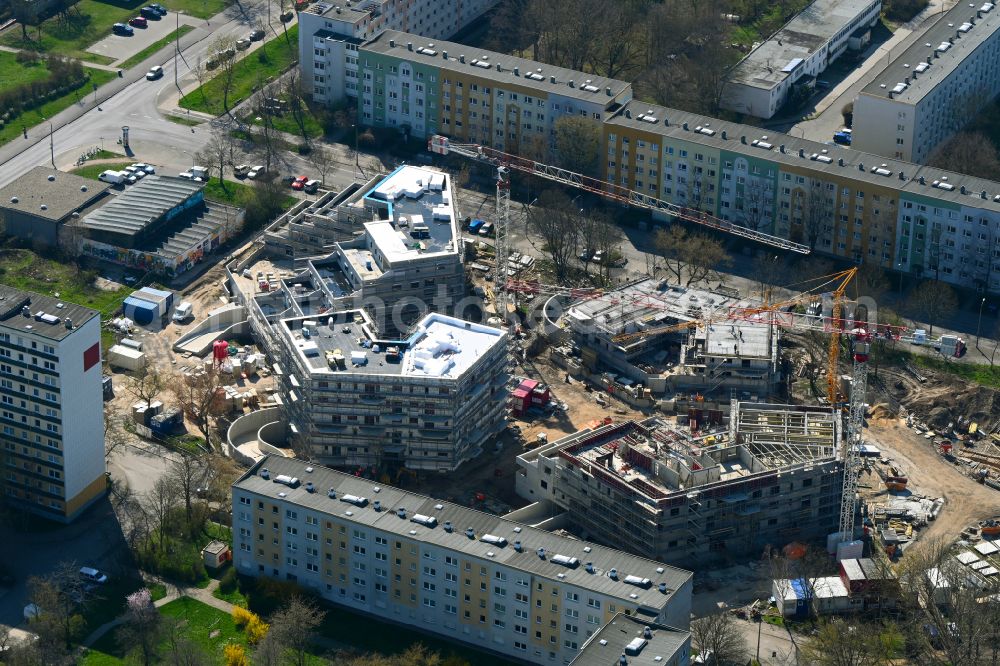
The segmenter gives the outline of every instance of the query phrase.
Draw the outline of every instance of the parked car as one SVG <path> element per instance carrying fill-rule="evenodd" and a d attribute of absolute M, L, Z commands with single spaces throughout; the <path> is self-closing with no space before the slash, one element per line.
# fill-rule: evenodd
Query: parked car
<path fill-rule="evenodd" d="M 130 26 L 123 23 L 115 23 L 112 27 L 113 34 L 124 36 L 132 36 L 134 33 L 134 29 Z"/>
<path fill-rule="evenodd" d="M 264 30 L 258 28 L 253 30 L 247 35 L 247 39 L 252 42 L 259 41 L 263 40 L 265 36 Z"/>
<path fill-rule="evenodd" d="M 140 180 L 145 177 L 146 173 L 144 170 L 136 168 L 135 166 L 129 166 L 124 169 L 125 173 L 126 172 L 136 179 L 136 180 Z"/>
<path fill-rule="evenodd" d="M 168 12 L 166 8 L 159 4 L 152 4 L 148 6 L 158 12 L 161 16 L 165 16 Z"/>
<path fill-rule="evenodd" d="M 589 262 L 593 255 L 594 251 L 590 249 L 585 249 L 578 255 L 578 259 L 582 262 Z"/>
<path fill-rule="evenodd" d="M 318 190 L 321 183 L 317 180 L 313 179 L 305 182 L 303 188 L 304 191 L 309 194 L 315 194 Z"/>
<path fill-rule="evenodd" d="M 142 170 L 147 174 L 155 174 L 155 168 L 151 165 L 144 163 L 137 163 L 132 165 L 132 166 Z"/>
<path fill-rule="evenodd" d="M 163 76 L 163 70 L 162 66 L 154 66 L 146 73 L 146 79 L 151 81 L 159 79 Z"/>
<path fill-rule="evenodd" d="M 240 39 L 236 41 L 235 45 L 237 50 L 243 51 L 249 48 L 251 44 L 250 39 Z"/>
<path fill-rule="evenodd" d="M 485 222 L 480 228 L 479 232 L 478 232 L 480 236 L 486 237 L 491 235 L 493 230 L 493 222 Z"/>
<path fill-rule="evenodd" d="M 123 183 L 124 179 L 119 171 L 115 170 L 106 170 L 98 175 L 98 180 L 114 185 Z"/>
<path fill-rule="evenodd" d="M 282 23 L 287 23 L 291 21 L 294 17 L 294 13 L 290 11 L 287 11 L 280 14 L 280 19 Z"/>
<path fill-rule="evenodd" d="M 592 262 L 596 264 L 601 264 L 604 258 L 603 250 L 599 250 L 595 252 L 591 259 Z"/>
<path fill-rule="evenodd" d="M 148 27 L 148 23 L 146 18 L 141 16 L 132 18 L 128 22 L 130 26 L 146 29 Z"/>
<path fill-rule="evenodd" d="M 818 90 L 829 90 L 831 87 L 831 82 L 824 80 L 820 80 L 818 79 L 815 85 Z"/>
<path fill-rule="evenodd" d="M 85 566 L 80 568 L 79 573 L 84 580 L 94 583 L 103 584 L 108 581 L 108 576 L 95 568 Z"/>
<path fill-rule="evenodd" d="M 160 20 L 162 16 L 159 11 L 149 5 L 140 9 L 140 14 L 141 16 L 151 20 Z"/>
<path fill-rule="evenodd" d="M 240 178 L 246 178 L 250 170 L 250 166 L 246 164 L 242 164 L 234 167 L 234 173 L 235 177 Z"/>
<path fill-rule="evenodd" d="M 290 185 L 293 190 L 303 190 L 305 184 L 309 179 L 305 176 L 296 176 Z"/>
<path fill-rule="evenodd" d="M 852 142 L 852 130 L 850 129 L 844 128 L 833 134 L 833 139 L 835 143 L 843 145 L 850 146 Z"/>
<path fill-rule="evenodd" d="M 251 179 L 255 179 L 260 175 L 264 174 L 266 168 L 262 165 L 256 165 L 251 168 L 247 173 L 247 178 Z"/>

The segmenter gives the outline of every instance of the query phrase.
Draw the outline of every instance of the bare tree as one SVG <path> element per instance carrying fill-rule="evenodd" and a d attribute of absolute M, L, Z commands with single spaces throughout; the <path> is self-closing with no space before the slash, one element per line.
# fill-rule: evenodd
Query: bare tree
<path fill-rule="evenodd" d="M 298 68 L 294 67 L 283 77 L 280 87 L 280 95 L 287 105 L 292 117 L 299 129 L 304 142 L 307 146 L 310 138 L 305 124 L 308 112 L 304 99 L 301 81 Z"/>
<path fill-rule="evenodd" d="M 564 280 L 568 277 L 575 252 L 579 218 L 575 213 L 572 203 L 567 195 L 559 190 L 546 190 L 539 197 L 538 209 L 529 211 L 529 221 L 531 226 L 541 237 L 554 268 L 557 280 Z"/>
<path fill-rule="evenodd" d="M 75 562 L 61 562 L 45 577 L 33 577 L 28 580 L 29 596 L 31 602 L 37 610 L 37 615 L 32 622 L 32 626 L 39 635 L 39 642 L 45 642 L 54 652 L 68 649 L 79 636 L 85 624 L 81 611 L 86 592 Z"/>
<path fill-rule="evenodd" d="M 706 663 L 715 666 L 725 666 L 731 664 L 740 664 L 746 661 L 748 653 L 747 644 L 742 632 L 735 619 L 730 613 L 723 611 L 692 621 L 691 626 L 691 634 L 692 644 L 701 654 Z"/>
<path fill-rule="evenodd" d="M 142 588 L 126 597 L 126 607 L 122 625 L 118 632 L 117 637 L 119 643 L 126 652 L 138 659 L 143 666 L 149 666 L 155 659 L 162 636 L 162 618 L 153 603 L 148 588 Z"/>
<path fill-rule="evenodd" d="M 723 281 L 724 277 L 719 271 L 730 264 L 732 259 L 719 241 L 709 236 L 698 233 L 690 234 L 678 225 L 673 225 L 666 230 L 659 231 L 654 241 L 655 246 L 664 258 L 664 266 L 669 274 L 675 278 L 678 284 L 691 285 L 719 280 Z"/>
<path fill-rule="evenodd" d="M 601 130 L 598 122 L 583 116 L 562 116 L 555 121 L 555 157 L 561 167 L 569 170 L 587 175 L 596 175 L 599 169 L 601 140 Z"/>
<path fill-rule="evenodd" d="M 738 213 L 738 222 L 749 229 L 760 230 L 765 223 L 770 221 L 771 212 L 774 208 L 774 193 L 768 181 L 751 175 L 746 180 L 742 188 L 742 196 L 738 195 L 735 206 Z"/>
<path fill-rule="evenodd" d="M 995 179 L 1000 175 L 1000 160 L 995 146 L 986 134 L 976 131 L 959 132 L 934 150 L 928 161 L 928 165 L 972 175 L 982 178 Z"/>
<path fill-rule="evenodd" d="M 592 213 L 588 216 L 592 221 L 594 228 L 594 240 L 595 246 L 601 253 L 602 261 L 598 268 L 604 280 L 608 280 L 611 265 L 615 259 L 614 255 L 621 244 L 623 233 L 607 216 L 602 213 Z"/>
<path fill-rule="evenodd" d="M 197 491 L 207 483 L 206 479 L 208 470 L 202 457 L 190 455 L 182 455 L 168 467 L 166 478 L 174 487 L 176 494 L 184 504 L 187 527 L 189 533 L 194 534 L 201 528 L 201 524 L 195 524 L 195 510 L 194 503 L 197 497 Z"/>
<path fill-rule="evenodd" d="M 226 167 L 231 167 L 236 163 L 239 152 L 239 145 L 227 127 L 217 127 L 212 129 L 208 142 L 204 144 L 197 154 L 197 161 L 212 165 L 218 169 L 218 177 L 222 191 L 228 193 L 228 187 L 224 176 Z"/>
<path fill-rule="evenodd" d="M 327 175 L 335 166 L 338 162 L 336 155 L 333 151 L 328 149 L 321 144 L 316 144 L 309 154 L 308 160 L 310 164 L 316 171 L 321 182 L 325 187 Z"/>
<path fill-rule="evenodd" d="M 316 630 L 322 622 L 325 615 L 312 601 L 297 596 L 292 598 L 280 609 L 270 617 L 270 629 L 265 640 L 271 639 L 279 646 L 286 662 L 296 666 L 305 666 L 308 660 L 308 650 L 314 638 Z"/>
<path fill-rule="evenodd" d="M 891 631 L 870 620 L 860 619 L 852 624 L 840 619 L 833 619 L 824 622 L 810 640 L 803 643 L 800 653 L 800 663 L 810 666 L 879 666 L 892 663 L 892 645 L 883 639 L 883 632 Z"/>
<path fill-rule="evenodd" d="M 179 384 L 174 389 L 178 401 L 188 418 L 201 433 L 210 449 L 213 447 L 212 429 L 215 419 L 226 412 L 225 398 L 220 370 L 213 366 L 183 375 Z"/>
<path fill-rule="evenodd" d="M 147 366 L 126 377 L 124 381 L 124 389 L 144 404 L 148 405 L 168 387 L 168 379 L 154 368 Z"/>
<path fill-rule="evenodd" d="M 152 522 L 157 536 L 157 544 L 163 545 L 170 515 L 178 505 L 179 499 L 176 487 L 168 479 L 161 477 L 155 482 L 153 488 L 143 497 L 143 509 Z"/>
<path fill-rule="evenodd" d="M 178 619 L 170 618 L 164 622 L 163 634 L 165 635 L 165 644 L 166 652 L 163 661 L 170 666 L 209 666 L 214 663 L 205 650 L 188 636 L 187 623 Z"/>
<path fill-rule="evenodd" d="M 224 35 L 217 38 L 210 48 L 221 72 L 218 76 L 222 86 L 224 111 L 227 115 L 230 111 L 229 104 L 229 96 L 231 92 L 234 78 L 236 60 L 235 37 Z"/>
<path fill-rule="evenodd" d="M 926 323 L 929 329 L 928 334 L 933 334 L 933 327 L 935 323 L 945 320 L 952 316 L 958 307 L 958 300 L 954 290 L 945 283 L 934 280 L 926 280 L 916 287 L 906 300 L 906 307 L 910 314 L 921 323 Z"/>

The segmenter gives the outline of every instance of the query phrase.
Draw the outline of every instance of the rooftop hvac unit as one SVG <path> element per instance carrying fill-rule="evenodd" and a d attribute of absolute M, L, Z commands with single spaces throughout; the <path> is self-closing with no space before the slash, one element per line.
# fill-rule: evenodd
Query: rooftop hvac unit
<path fill-rule="evenodd" d="M 305 485 L 305 490 L 310 493 L 313 493 L 315 489 L 313 483 L 308 481 Z"/>
<path fill-rule="evenodd" d="M 286 475 L 279 475 L 275 477 L 274 482 L 282 484 L 287 486 L 291 488 L 297 488 L 299 484 L 299 480 L 297 477 L 293 477 Z"/>
<path fill-rule="evenodd" d="M 367 505 L 368 501 L 366 497 L 357 496 L 349 494 L 345 494 L 340 497 L 341 501 L 349 503 L 359 507 L 363 507 Z"/>
<path fill-rule="evenodd" d="M 578 559 L 574 557 L 557 554 L 551 558 L 551 562 L 572 568 L 577 567 L 579 563 Z"/>
<path fill-rule="evenodd" d="M 470 539 L 474 539 L 475 537 L 475 533 L 473 528 L 470 527 L 465 530 L 465 535 Z"/>
<path fill-rule="evenodd" d="M 506 547 L 507 541 L 504 537 L 488 534 L 486 534 L 480 537 L 480 541 L 484 542 L 501 547 Z"/>
<path fill-rule="evenodd" d="M 336 493 L 335 489 L 331 487 L 329 489 L 327 494 L 329 498 L 334 499 L 336 499 Z"/>
<path fill-rule="evenodd" d="M 647 588 L 651 585 L 650 579 L 632 575 L 625 576 L 624 582 L 627 584 L 633 585 L 638 587 Z"/>
<path fill-rule="evenodd" d="M 380 512 L 382 507 L 381 508 L 381 503 L 378 499 L 373 502 L 373 508 L 376 512 Z"/>
<path fill-rule="evenodd" d="M 633 656 L 638 656 L 647 643 L 647 640 L 641 637 L 636 637 L 627 644 L 624 649 L 626 655 Z"/>
<path fill-rule="evenodd" d="M 421 525 L 432 528 L 436 526 L 437 520 L 435 517 L 418 514 L 414 514 L 410 520 Z"/>
<path fill-rule="evenodd" d="M 270 472 L 268 468 L 262 468 L 260 471 L 260 476 L 265 479 L 269 479 L 270 477 Z"/>
<path fill-rule="evenodd" d="M 453 528 L 451 521 L 445 521 L 444 526 L 443 526 L 446 532 L 452 532 Z"/>

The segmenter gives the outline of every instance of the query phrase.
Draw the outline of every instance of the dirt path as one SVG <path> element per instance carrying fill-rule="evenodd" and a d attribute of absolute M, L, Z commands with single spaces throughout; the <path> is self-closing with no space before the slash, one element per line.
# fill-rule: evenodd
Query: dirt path
<path fill-rule="evenodd" d="M 948 462 L 936 452 L 931 442 L 907 427 L 901 419 L 872 419 L 867 438 L 884 450 L 884 455 L 893 459 L 893 464 L 911 479 L 916 491 L 931 496 L 941 496 L 946 500 L 939 517 L 921 532 L 920 538 L 914 546 L 919 549 L 935 540 L 954 541 L 965 527 L 979 520 L 997 515 L 1000 511 L 1000 493 L 976 482 L 961 473 L 959 468 Z"/>

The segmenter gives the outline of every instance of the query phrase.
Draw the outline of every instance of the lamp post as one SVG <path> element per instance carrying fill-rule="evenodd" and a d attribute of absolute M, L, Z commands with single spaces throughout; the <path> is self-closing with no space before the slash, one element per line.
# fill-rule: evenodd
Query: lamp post
<path fill-rule="evenodd" d="M 977 349 L 979 349 L 980 335 L 982 319 L 982 315 L 983 309 L 985 302 L 985 297 L 982 297 L 980 306 L 977 325 L 976 344 Z"/>
<path fill-rule="evenodd" d="M 174 66 L 175 87 L 177 87 L 180 92 L 178 78 L 178 67 L 179 45 L 179 17 L 182 12 L 178 11 L 175 11 L 175 43 Z"/>
<path fill-rule="evenodd" d="M 53 135 L 54 131 L 53 126 L 51 121 L 47 119 L 43 115 L 43 121 L 48 122 L 50 130 L 49 134 L 50 142 L 50 153 L 51 163 L 54 170 L 56 166 L 54 159 L 54 139 Z"/>

